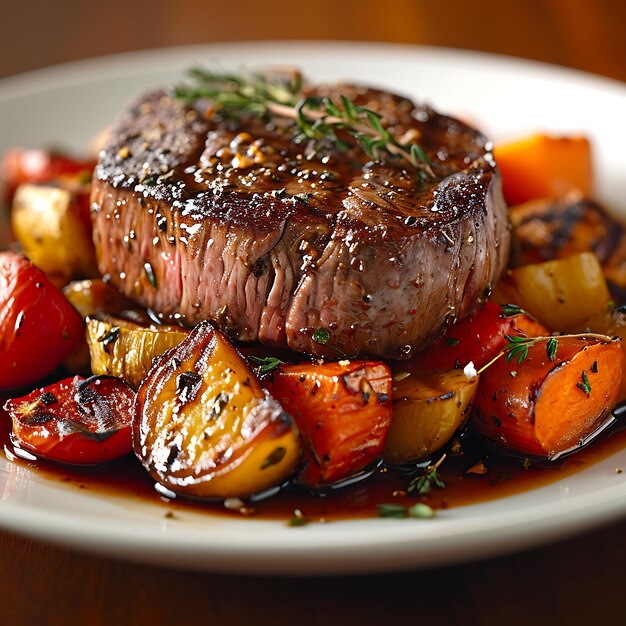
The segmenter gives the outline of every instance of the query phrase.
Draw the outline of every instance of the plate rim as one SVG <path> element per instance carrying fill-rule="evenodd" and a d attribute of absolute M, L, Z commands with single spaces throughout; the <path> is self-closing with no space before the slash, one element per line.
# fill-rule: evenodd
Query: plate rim
<path fill-rule="evenodd" d="M 541 538 L 519 530 L 527 522 L 511 519 L 514 514 L 506 510 L 491 518 L 499 532 L 497 540 L 490 543 L 485 534 L 495 529 L 487 526 L 474 531 L 476 540 L 469 546 L 458 545 L 457 555 L 437 554 L 426 545 L 433 535 L 425 534 L 407 538 L 405 531 L 411 521 L 376 520 L 390 538 L 381 542 L 369 553 L 357 555 L 356 550 L 369 546 L 364 537 L 371 531 L 365 529 L 362 536 L 349 538 L 350 532 L 341 530 L 330 542 L 324 532 L 310 531 L 314 526 L 282 531 L 286 533 L 303 533 L 269 546 L 247 543 L 223 546 L 213 543 L 192 544 L 194 537 L 184 540 L 175 532 L 170 532 L 165 543 L 160 542 L 158 533 L 141 539 L 141 534 L 130 535 L 118 525 L 110 528 L 94 544 L 93 530 L 106 531 L 103 519 L 96 524 L 75 516 L 68 528 L 66 515 L 49 510 L 43 512 L 32 505 L 0 501 L 0 525 L 13 531 L 56 543 L 118 557 L 205 570 L 245 573 L 314 574 L 385 571 L 447 564 L 504 553 L 568 536 L 624 516 L 626 509 L 626 484 L 617 489 L 615 485 L 606 488 L 617 495 L 613 499 L 601 498 L 599 493 L 582 506 L 577 498 L 562 500 L 556 508 L 552 504 L 536 505 L 534 513 L 549 526 L 556 519 L 554 527 L 545 527 Z M 14 98 L 29 97 L 48 89 L 64 89 L 74 85 L 131 77 L 162 58 L 180 59 L 217 53 L 227 56 L 229 51 L 247 49 L 312 51 L 322 48 L 326 51 L 340 49 L 354 54 L 375 49 L 391 56 L 412 54 L 433 55 L 442 60 L 495 64 L 522 69 L 526 72 L 538 69 L 568 81 L 582 81 L 591 87 L 626 95 L 626 83 L 574 69 L 536 61 L 482 52 L 443 47 L 365 42 L 284 40 L 280 41 L 230 42 L 158 48 L 90 58 L 38 69 L 0 79 L 0 104 Z M 295 540 L 307 535 L 316 537 L 315 542 L 293 546 Z M 446 523 L 443 514 L 439 520 L 416 522 L 425 525 Z M 467 538 L 465 534 L 447 535 L 446 539 L 459 541 Z M 184 557 L 169 563 L 177 550 L 184 550 Z M 408 556 L 404 553 L 419 548 L 425 552 Z M 158 67 L 149 71 L 156 75 L 164 73 L 164 68 Z M 37 522 L 32 519 L 33 509 L 41 516 Z M 339 529 L 343 522 L 333 522 L 333 529 Z M 565 524 L 563 518 L 565 512 L 572 513 Z M 348 542 L 343 545 L 337 544 L 342 536 Z M 328 543 L 320 545 L 318 537 L 323 537 Z M 254 524 L 261 525 L 266 521 L 254 520 Z M 0 471 L 6 461 L 0 460 Z M 235 520 L 238 524 L 250 521 Z"/>

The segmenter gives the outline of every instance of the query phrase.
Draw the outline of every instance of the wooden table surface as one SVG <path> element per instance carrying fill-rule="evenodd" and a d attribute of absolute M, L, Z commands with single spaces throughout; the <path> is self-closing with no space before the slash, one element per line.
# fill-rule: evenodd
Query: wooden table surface
<path fill-rule="evenodd" d="M 441 569 L 375 576 L 313 579 L 229 576 L 186 572 L 122 562 L 86 555 L 0 531 L 0 625 L 128 624 L 173 625 L 199 623 L 227 625 L 334 624 L 474 624 L 498 626 L 520 624 L 626 624 L 623 598 L 626 585 L 626 523 L 620 523 L 558 544 L 487 561 Z M 68 60 L 149 47 L 243 39 L 341 39 L 386 41 L 463 47 L 539 59 L 626 80 L 626 3 L 621 0 L 528 0 L 524 3 L 489 0 L 478 3 L 408 0 L 297 3 L 283 0 L 266 3 L 210 3 L 200 0 L 153 0 L 149 5 L 111 0 L 103 4 L 76 0 L 17 2 L 1 1 L 0 37 L 3 52 L 0 56 L 0 77 Z"/>

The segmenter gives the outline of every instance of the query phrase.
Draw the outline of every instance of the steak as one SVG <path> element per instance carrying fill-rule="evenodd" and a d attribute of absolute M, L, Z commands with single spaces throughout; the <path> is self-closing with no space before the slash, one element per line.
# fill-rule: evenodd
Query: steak
<path fill-rule="evenodd" d="M 380 161 L 370 159 L 359 145 L 341 146 L 322 140 L 298 142 L 294 121 L 252 117 L 218 117 L 204 101 L 186 103 L 164 91 L 149 92 L 133 103 L 112 130 L 95 171 L 91 206 L 99 270 L 126 295 L 158 314 L 163 321 L 191 324 L 210 319 L 235 339 L 327 357 L 366 355 L 402 359 L 429 344 L 457 319 L 467 316 L 489 295 L 505 264 L 509 250 L 508 220 L 498 172 L 485 136 L 460 121 L 390 93 L 348 85 L 308 88 L 308 95 L 329 95 L 338 102 L 340 95 L 376 111 L 394 136 L 409 142 L 416 138 L 431 160 L 432 175 L 425 179 L 407 162 L 387 153 Z"/>

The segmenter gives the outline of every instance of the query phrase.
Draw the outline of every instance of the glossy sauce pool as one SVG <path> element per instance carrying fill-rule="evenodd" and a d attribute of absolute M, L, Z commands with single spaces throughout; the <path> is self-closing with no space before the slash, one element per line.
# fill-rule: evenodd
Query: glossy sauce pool
<path fill-rule="evenodd" d="M 465 454 L 447 457 L 438 470 L 446 484 L 446 489 L 434 489 L 428 494 L 417 497 L 405 494 L 411 477 L 398 470 L 379 468 L 368 478 L 352 485 L 329 491 L 322 495 L 314 495 L 292 486 L 259 501 L 247 502 L 242 511 L 226 509 L 222 503 L 206 502 L 167 498 L 155 490 L 153 481 L 133 455 L 105 465 L 83 468 L 44 462 L 27 461 L 13 456 L 9 437 L 10 419 L 0 408 L 0 430 L 1 448 L 9 461 L 28 467 L 50 479 L 94 493 L 111 494 L 161 504 L 165 515 L 172 516 L 177 511 L 191 510 L 197 513 L 205 512 L 210 515 L 249 516 L 254 518 L 292 520 L 296 514 L 311 522 L 371 517 L 377 517 L 377 504 L 391 503 L 409 506 L 419 501 L 426 503 L 435 509 L 446 508 L 482 502 L 516 494 L 549 484 L 572 475 L 626 448 L 626 430 L 621 425 L 576 454 L 567 458 L 559 466 L 539 467 L 532 464 L 524 466 L 521 461 L 484 453 L 467 445 Z M 615 471 L 620 472 L 623 468 L 616 466 Z"/>

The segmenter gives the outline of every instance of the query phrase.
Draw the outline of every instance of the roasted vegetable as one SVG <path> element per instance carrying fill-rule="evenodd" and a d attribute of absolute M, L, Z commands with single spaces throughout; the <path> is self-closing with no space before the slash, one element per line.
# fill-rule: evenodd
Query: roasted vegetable
<path fill-rule="evenodd" d="M 73 278 L 88 278 L 98 276 L 89 209 L 90 185 L 66 185 L 54 184 L 28 184 L 20 186 L 15 194 L 11 216 L 11 224 L 14 235 L 21 245 L 26 255 L 60 287 Z"/>
<path fill-rule="evenodd" d="M 262 388 L 241 357 L 222 334 L 204 321 L 196 327 L 181 344 L 161 357 L 140 386 L 137 396 L 134 435 L 135 453 L 153 478 L 176 493 L 203 498 L 242 497 L 262 491 L 284 480 L 293 472 L 300 457 L 299 437 L 292 419 L 274 399 Z"/>
<path fill-rule="evenodd" d="M 384 458 L 387 463 L 399 465 L 427 458 L 447 443 L 454 434 L 467 420 L 478 385 L 478 376 L 469 377 L 460 369 L 445 371 L 422 371 L 402 372 L 395 377 L 393 391 L 393 415 L 384 448 Z"/>
<path fill-rule="evenodd" d="M 507 304 L 499 305 L 489 301 L 485 306 L 478 310 L 471 316 L 456 323 L 448 329 L 444 335 L 430 346 L 399 367 L 401 371 L 442 369 L 447 370 L 464 367 L 471 361 L 476 369 L 480 369 L 499 353 L 506 341 L 505 335 L 515 333 L 520 333 L 530 336 L 539 336 L 548 334 L 548 330 L 519 307 Z"/>
<path fill-rule="evenodd" d="M 607 260 L 603 262 L 602 266 L 609 288 L 614 299 L 620 304 L 626 304 L 626 230 L 616 227 L 616 231 L 621 233 L 615 247 Z"/>
<path fill-rule="evenodd" d="M 476 429 L 494 443 L 517 452 L 548 457 L 566 451 L 595 429 L 609 413 L 619 398 L 622 375 L 622 349 L 620 341 L 607 338 L 591 338 L 583 336 L 564 336 L 532 340 L 526 345 L 527 351 L 512 353 L 513 359 L 501 358 L 483 372 L 475 402 L 473 424 Z"/>
<path fill-rule="evenodd" d="M 356 473 L 381 458 L 386 434 L 391 420 L 391 372 L 384 363 L 364 361 L 343 361 L 318 364 L 309 363 L 292 365 L 282 364 L 273 373 L 273 377 L 266 384 L 270 392 L 294 418 L 302 437 L 307 462 L 297 481 L 312 487 L 338 482 Z"/>
<path fill-rule="evenodd" d="M 128 454 L 132 451 L 131 421 L 133 413 L 134 392 L 122 381 L 109 377 L 92 377 L 86 380 L 77 376 L 34 391 L 26 396 L 7 401 L 4 407 L 12 418 L 12 442 L 44 459 L 73 464 L 96 464 L 106 462 Z"/>
<path fill-rule="evenodd" d="M 53 151 L 41 149 L 32 149 L 14 148 L 5 152 L 0 165 L 0 177 L 4 180 L 7 203 L 11 203 L 15 191 L 21 184 L 32 183 L 48 182 L 63 176 L 81 175 L 84 179 L 90 178 L 96 164 L 95 160 L 81 160 Z"/>
<path fill-rule="evenodd" d="M 0 252 L 0 389 L 15 388 L 33 383 L 53 371 L 79 342 L 83 335 L 83 322 L 79 315 L 62 294 L 47 278 L 45 274 L 24 257 L 11 252 Z"/>
<path fill-rule="evenodd" d="M 575 195 L 560 199 L 548 199 L 532 201 L 510 208 L 509 215 L 514 231 L 515 250 L 514 261 L 516 266 L 542 262 L 567 257 L 584 252 L 593 252 L 602 265 L 610 258 L 624 232 L 623 226 L 617 222 L 598 204 L 591 200 Z"/>
<path fill-rule="evenodd" d="M 87 341 L 91 358 L 91 369 L 96 374 L 107 374 L 120 377 L 136 389 L 146 376 L 152 365 L 153 359 L 179 344 L 189 334 L 188 330 L 176 326 L 156 325 L 142 326 L 123 319 L 104 314 L 100 314 L 87 319 Z"/>
<path fill-rule="evenodd" d="M 578 192 L 586 197 L 592 195 L 593 181 L 593 174 L 591 148 L 588 139 L 580 136 L 558 137 L 543 135 L 534 135 L 515 141 L 496 145 L 493 152 L 502 176 L 504 197 L 510 205 L 522 203 L 534 199 L 563 197 L 571 192 Z"/>
<path fill-rule="evenodd" d="M 626 307 L 616 307 L 618 308 L 608 309 L 597 315 L 585 321 L 580 327 L 579 332 L 589 332 L 603 334 L 612 337 L 620 337 L 622 344 L 622 366 L 623 372 L 621 390 L 619 400 L 626 400 Z"/>
<path fill-rule="evenodd" d="M 595 256 L 591 253 L 583 253 L 566 258 L 530 265 L 507 271 L 501 279 L 492 295 L 493 300 L 500 303 L 515 303 L 531 313 L 552 331 L 576 331 L 584 321 L 606 309 L 610 301 L 610 296 L 602 270 Z"/>
<path fill-rule="evenodd" d="M 84 319 L 97 313 L 112 314 L 112 315 L 126 313 L 133 309 L 136 305 L 109 284 L 100 279 L 94 279 L 71 282 L 63 288 L 63 293 L 69 301 Z M 82 339 L 66 358 L 63 363 L 68 372 L 84 375 L 92 374 L 90 352 L 85 335 Z"/>
<path fill-rule="evenodd" d="M 63 293 L 70 302 L 83 318 L 101 313 L 113 315 L 118 315 L 126 310 L 130 310 L 136 307 L 135 303 L 119 292 L 116 288 L 100 279 L 90 279 L 71 282 L 63 288 Z"/>
<path fill-rule="evenodd" d="M 511 207 L 509 214 L 514 230 L 514 241 L 512 261 L 515 266 L 537 263 L 558 258 L 566 258 L 574 254 L 585 252 L 593 252 L 602 266 L 609 288 L 614 299 L 620 302 L 626 302 L 626 232 L 624 225 L 611 216 L 603 207 L 591 200 L 574 195 L 561 200 L 546 200 L 534 201 Z"/>

